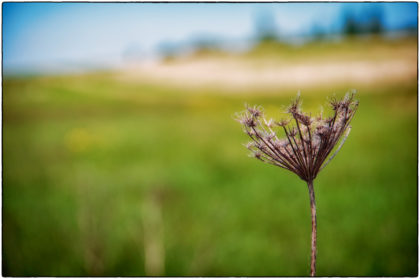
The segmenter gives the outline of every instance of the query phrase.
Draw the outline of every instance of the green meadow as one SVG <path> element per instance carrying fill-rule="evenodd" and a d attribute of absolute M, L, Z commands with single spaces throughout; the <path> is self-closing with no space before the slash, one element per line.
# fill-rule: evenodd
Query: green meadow
<path fill-rule="evenodd" d="M 309 275 L 311 221 L 307 186 L 296 175 L 246 156 L 246 136 L 234 118 L 234 113 L 243 110 L 245 103 L 264 105 L 267 115 L 279 119 L 298 90 L 255 89 L 232 93 L 227 89 L 209 88 L 182 88 L 163 83 L 141 82 L 124 82 L 115 78 L 112 72 L 90 74 L 20 77 L 4 77 L 3 82 L 3 171 L 2 248 L 4 276 L 303 276 Z M 323 104 L 325 113 L 331 112 L 325 102 L 334 92 L 338 98 L 354 87 L 358 90 L 359 108 L 352 123 L 352 130 L 344 146 L 331 163 L 322 171 L 314 182 L 317 206 L 318 230 L 317 276 L 417 276 L 418 265 L 417 162 L 417 79 L 403 81 L 363 84 L 334 84 L 306 89 L 301 92 L 304 110 L 316 113 Z"/>

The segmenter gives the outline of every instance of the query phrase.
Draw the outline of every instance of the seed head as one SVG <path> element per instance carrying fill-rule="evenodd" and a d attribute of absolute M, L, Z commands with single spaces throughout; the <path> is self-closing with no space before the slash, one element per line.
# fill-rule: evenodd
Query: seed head
<path fill-rule="evenodd" d="M 301 123 L 306 126 L 307 126 L 311 125 L 312 121 L 310 116 L 305 115 L 304 113 L 296 113 L 295 116 L 299 121 Z"/>
<path fill-rule="evenodd" d="M 256 117 L 256 118 L 262 115 L 262 109 L 259 107 L 255 106 L 253 107 L 247 107 L 248 112 L 254 117 Z"/>
<path fill-rule="evenodd" d="M 268 121 L 263 117 L 263 108 L 255 106 L 252 107 L 246 106 L 246 110 L 240 114 L 237 120 L 242 124 L 246 133 L 253 140 L 245 146 L 252 151 L 252 156 L 264 162 L 275 165 L 293 172 L 302 179 L 309 182 L 315 179 L 320 170 L 325 167 L 334 156 L 339 149 L 346 138 L 350 129 L 350 123 L 358 107 L 358 101 L 354 99 L 354 92 L 339 100 L 335 98 L 331 98 L 329 102 L 334 114 L 332 117 L 323 118 L 322 113 L 314 119 L 310 116 L 300 111 L 300 100 L 299 96 L 292 102 L 287 111 L 295 121 L 291 122 L 284 119 L 277 122 L 271 119 Z M 331 153 L 343 134 L 345 135 L 341 144 L 333 155 Z M 280 131 L 284 132 L 285 136 L 281 140 Z M 274 122 L 277 127 L 273 127 Z M 294 124 L 291 128 L 290 123 Z"/>
<path fill-rule="evenodd" d="M 252 118 L 245 117 L 243 122 L 246 126 L 252 128 L 252 127 L 256 127 L 257 125 L 256 121 Z"/>
<path fill-rule="evenodd" d="M 281 127 L 283 127 L 287 126 L 290 122 L 290 120 L 284 119 L 283 119 L 278 122 L 276 122 L 276 126 L 277 125 Z"/>

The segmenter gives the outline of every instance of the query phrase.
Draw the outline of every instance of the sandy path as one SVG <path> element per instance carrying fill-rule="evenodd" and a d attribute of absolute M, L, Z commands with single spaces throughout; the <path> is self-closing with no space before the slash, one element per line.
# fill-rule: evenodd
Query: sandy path
<path fill-rule="evenodd" d="M 218 60 L 205 60 L 187 61 L 172 63 L 152 63 L 128 66 L 116 76 L 127 81 L 142 81 L 146 80 L 161 83 L 173 84 L 179 86 L 219 86 L 235 89 L 254 88 L 304 88 L 309 86 L 339 83 L 354 84 L 407 80 L 415 79 L 417 75 L 417 58 L 412 56 L 399 59 L 376 61 L 353 61 L 349 62 L 339 61 L 297 63 L 293 64 L 271 63 L 254 64 L 240 61 Z"/>

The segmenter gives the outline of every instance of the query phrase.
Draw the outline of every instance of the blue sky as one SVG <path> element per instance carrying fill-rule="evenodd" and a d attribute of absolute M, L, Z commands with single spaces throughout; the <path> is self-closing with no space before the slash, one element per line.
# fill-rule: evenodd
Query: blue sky
<path fill-rule="evenodd" d="M 230 40 L 240 40 L 251 38 L 255 32 L 255 19 L 258 14 L 269 12 L 273 17 L 276 25 L 282 34 L 289 35 L 307 33 L 316 25 L 327 30 L 334 30 L 343 14 L 343 7 L 347 6 L 357 13 L 363 10 L 366 5 L 380 5 L 383 12 L 385 26 L 390 29 L 409 24 L 417 24 L 417 3 L 378 3 L 374 4 L 356 3 L 268 3 L 254 4 L 228 3 L 208 3 L 204 4 L 190 3 L 17 3 L 3 3 L 3 61 L 5 69 L 41 68 L 59 64 L 62 68 L 93 64 L 103 65 L 121 62 L 122 54 L 130 48 L 138 49 L 145 53 L 151 53 L 163 42 L 184 42 L 196 36 L 215 36 Z"/>

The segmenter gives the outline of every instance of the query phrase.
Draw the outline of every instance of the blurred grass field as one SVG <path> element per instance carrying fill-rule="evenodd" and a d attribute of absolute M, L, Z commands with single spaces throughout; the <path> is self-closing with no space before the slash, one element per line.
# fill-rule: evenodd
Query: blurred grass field
<path fill-rule="evenodd" d="M 241 144 L 248 141 L 233 117 L 235 112 L 243 110 L 244 102 L 263 105 L 268 115 L 277 118 L 284 116 L 278 108 L 284 108 L 296 94 L 296 90 L 250 90 L 234 94 L 215 88 L 179 88 L 164 84 L 122 82 L 109 72 L 91 74 L 41 77 L 6 77 L 3 81 L 3 276 L 10 276 L 307 276 L 309 272 L 310 250 L 310 220 L 309 199 L 306 184 L 293 174 L 247 157 L 247 151 Z M 339 97 L 352 88 L 357 88 L 360 105 L 352 124 L 353 129 L 341 151 L 315 181 L 318 219 L 318 239 L 317 276 L 417 276 L 417 79 L 380 84 L 335 84 L 302 90 L 303 110 L 318 112 L 328 96 L 335 92 Z"/>

